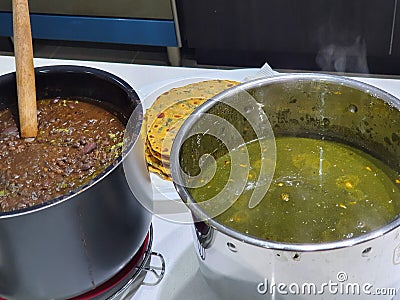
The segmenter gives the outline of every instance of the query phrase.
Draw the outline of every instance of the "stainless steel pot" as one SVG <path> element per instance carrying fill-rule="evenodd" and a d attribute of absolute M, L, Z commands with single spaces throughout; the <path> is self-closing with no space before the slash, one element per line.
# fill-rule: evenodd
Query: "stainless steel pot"
<path fill-rule="evenodd" d="M 137 160 L 132 162 L 131 176 L 139 175 L 143 191 L 139 191 L 142 196 L 151 197 L 151 187 L 148 173 L 144 163 L 143 145 L 140 136 L 143 113 L 138 95 L 125 81 L 109 73 L 91 68 L 75 66 L 50 66 L 35 69 L 37 95 L 38 99 L 58 97 L 74 97 L 96 99 L 102 105 L 112 104 L 113 110 L 126 124 L 134 109 L 136 113 L 130 133 L 131 138 L 126 147 L 124 157 L 119 157 L 116 163 L 97 176 L 92 183 L 78 189 L 71 194 L 57 198 L 43 204 L 26 209 L 4 213 L 0 213 L 0 296 L 9 299 L 65 299 L 82 294 L 104 283 L 124 267 L 133 257 L 142 244 L 150 228 L 151 214 L 140 205 L 127 182 L 122 162 L 134 156 Z M 16 93 L 15 72 L 0 77 L 0 108 L 16 102 Z"/>
<path fill-rule="evenodd" d="M 234 103 L 246 103 L 251 97 L 268 117 L 274 135 L 312 136 L 337 140 L 365 150 L 386 163 L 395 170 L 400 171 L 400 101 L 388 93 L 366 84 L 342 77 L 317 74 L 291 74 L 255 80 L 238 86 L 218 95 L 201 106 L 182 126 L 174 142 L 171 154 L 171 170 L 178 193 L 191 210 L 194 221 L 193 229 L 201 270 L 210 285 L 222 299 L 283 299 L 292 296 L 302 299 L 316 298 L 321 299 L 344 298 L 358 296 L 362 299 L 380 294 L 380 299 L 391 299 L 400 285 L 400 217 L 385 226 L 361 236 L 335 242 L 315 244 L 292 244 L 258 239 L 234 230 L 209 218 L 205 211 L 196 205 L 186 186 L 188 182 L 184 173 L 194 176 L 198 174 L 202 155 L 212 153 L 216 158 L 226 153 L 227 149 L 221 146 L 221 140 L 229 140 L 223 128 L 216 123 L 201 122 L 205 114 L 212 114 L 228 121 L 240 134 L 245 142 L 257 138 L 256 128 L 263 125 L 264 120 L 260 118 L 258 123 L 249 122 L 246 114 L 235 109 Z M 219 127 L 219 139 L 210 138 L 206 133 Z"/>

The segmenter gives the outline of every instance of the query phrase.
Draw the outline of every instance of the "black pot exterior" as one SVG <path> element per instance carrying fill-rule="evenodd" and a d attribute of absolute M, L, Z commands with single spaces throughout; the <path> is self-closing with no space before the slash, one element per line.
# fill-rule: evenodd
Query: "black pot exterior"
<path fill-rule="evenodd" d="M 110 167 L 89 186 L 79 189 L 73 193 L 32 208 L 0 214 L 0 296 L 8 299 L 67 299 L 88 291 L 107 281 L 127 264 L 141 246 L 150 227 L 151 215 L 136 199 L 126 180 L 121 158 L 117 163 Z M 136 93 L 126 82 L 111 74 L 96 69 L 74 66 L 52 66 L 35 69 L 37 98 L 68 97 L 90 98 L 98 100 L 100 105 L 112 106 L 121 119 L 127 121 L 134 109 L 141 105 Z M 0 76 L 0 107 L 16 102 L 15 73 Z M 131 145 L 131 153 L 144 150 L 134 140 Z M 136 138 L 138 140 L 140 127 L 137 126 Z M 137 121 L 141 125 L 143 113 Z"/>

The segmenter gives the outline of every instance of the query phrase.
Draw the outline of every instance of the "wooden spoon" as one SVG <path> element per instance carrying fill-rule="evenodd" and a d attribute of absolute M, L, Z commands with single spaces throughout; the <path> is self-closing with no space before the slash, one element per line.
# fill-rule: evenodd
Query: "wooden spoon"
<path fill-rule="evenodd" d="M 17 85 L 18 105 L 20 128 L 21 138 L 27 138 L 36 137 L 38 129 L 37 120 L 37 112 L 36 97 L 35 80 L 33 58 L 33 51 L 31 30 L 29 12 L 28 0 L 12 0 L 13 10 L 14 49 L 15 55 L 16 73 Z"/>

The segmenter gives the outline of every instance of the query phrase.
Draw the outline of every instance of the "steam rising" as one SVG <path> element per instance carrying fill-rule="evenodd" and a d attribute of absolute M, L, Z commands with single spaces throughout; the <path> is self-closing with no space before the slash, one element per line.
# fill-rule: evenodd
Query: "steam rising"
<path fill-rule="evenodd" d="M 369 73 L 369 70 L 367 60 L 367 48 L 366 43 L 364 37 L 363 39 L 359 34 L 351 44 L 340 44 L 332 43 L 321 47 L 317 54 L 316 58 L 316 62 L 319 67 L 324 71 L 348 72 L 361 73 Z"/>

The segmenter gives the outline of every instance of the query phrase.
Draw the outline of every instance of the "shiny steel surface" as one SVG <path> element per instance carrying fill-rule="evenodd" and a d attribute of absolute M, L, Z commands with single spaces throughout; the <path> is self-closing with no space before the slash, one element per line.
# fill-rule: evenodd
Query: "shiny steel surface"
<path fill-rule="evenodd" d="M 250 94 L 259 104 L 267 116 L 276 136 L 281 135 L 309 136 L 322 137 L 341 141 L 366 150 L 396 170 L 400 169 L 400 144 L 397 138 L 400 134 L 400 101 L 392 95 L 369 85 L 343 77 L 317 74 L 292 74 L 259 79 L 245 83 L 218 95 L 201 106 L 182 126 L 174 142 L 171 155 L 171 171 L 176 182 L 181 182 L 180 165 L 187 174 L 196 169 L 200 157 L 205 153 L 215 153 L 216 143 L 200 144 L 198 151 L 180 146 L 196 129 L 196 125 L 202 113 L 211 113 L 230 121 L 242 133 L 244 140 L 254 140 L 255 136 L 240 130 L 249 125 L 228 104 L 235 98 Z M 339 274 L 345 273 L 348 277 L 342 283 L 372 284 L 374 288 L 398 288 L 400 284 L 400 219 L 397 218 L 385 226 L 361 236 L 334 242 L 314 244 L 292 244 L 258 239 L 231 229 L 211 219 L 195 224 L 194 229 L 201 269 L 209 283 L 222 299 L 279 299 L 288 297 L 282 294 L 263 294 L 257 291 L 257 286 L 266 279 L 271 283 L 312 283 L 319 286 L 330 281 L 338 282 Z M 175 183 L 176 189 L 185 203 L 195 203 L 183 185 Z M 190 206 L 195 222 L 208 216 L 198 206 Z M 326 293 L 312 296 L 329 299 L 355 295 L 335 294 Z M 298 295 L 297 298 L 308 299 L 310 295 Z M 379 299 L 391 299 L 394 295 L 387 295 Z"/>

